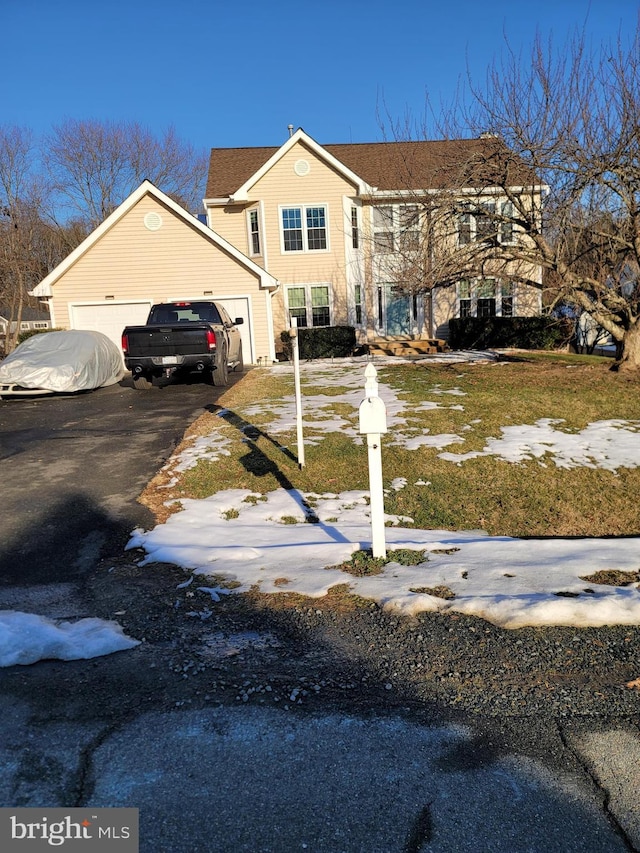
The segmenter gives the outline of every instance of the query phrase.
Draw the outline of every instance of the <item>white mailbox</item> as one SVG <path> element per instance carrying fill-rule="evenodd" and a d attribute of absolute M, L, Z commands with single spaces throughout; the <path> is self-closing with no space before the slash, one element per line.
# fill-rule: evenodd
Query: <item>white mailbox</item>
<path fill-rule="evenodd" d="M 359 410 L 359 432 L 362 434 L 382 434 L 387 432 L 386 407 L 382 399 L 376 396 L 371 396 L 364 399 L 360 405 Z"/>

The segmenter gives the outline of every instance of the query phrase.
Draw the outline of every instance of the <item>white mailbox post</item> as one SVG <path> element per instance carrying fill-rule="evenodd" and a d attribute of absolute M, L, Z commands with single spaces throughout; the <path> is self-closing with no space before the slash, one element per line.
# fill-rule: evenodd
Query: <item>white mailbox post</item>
<path fill-rule="evenodd" d="M 381 435 L 387 432 L 386 407 L 382 399 L 377 396 L 378 385 L 376 380 L 377 372 L 373 364 L 369 363 L 365 371 L 366 382 L 365 387 L 365 398 L 359 406 L 359 432 L 367 437 L 370 492 L 370 502 L 372 537 L 372 549 L 373 557 L 386 558 L 383 486 L 381 452 Z"/>
<path fill-rule="evenodd" d="M 305 456 L 303 430 L 303 424 L 302 403 L 299 360 L 299 346 L 297 322 L 297 317 L 291 318 L 291 326 L 289 330 L 292 346 L 294 377 L 296 416 L 297 446 L 297 453 L 299 468 L 302 469 L 305 465 Z"/>

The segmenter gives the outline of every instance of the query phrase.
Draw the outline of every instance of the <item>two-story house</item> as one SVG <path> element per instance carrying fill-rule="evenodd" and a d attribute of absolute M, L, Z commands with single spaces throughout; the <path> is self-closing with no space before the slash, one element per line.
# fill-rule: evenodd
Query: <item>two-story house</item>
<path fill-rule="evenodd" d="M 302 326 L 355 325 L 361 342 L 383 337 L 447 338 L 450 317 L 539 314 L 541 269 L 510 269 L 503 264 L 485 265 L 482 275 L 469 275 L 460 264 L 456 275 L 452 255 L 464 255 L 464 247 L 492 236 L 505 248 L 517 238 L 506 211 L 511 203 L 486 168 L 502 143 L 491 135 L 465 140 L 319 145 L 300 128 L 280 148 L 216 148 L 211 151 L 205 206 L 209 226 L 273 275 L 281 285 L 271 300 L 275 332 L 288 328 L 292 316 Z M 535 178 L 522 163 L 512 172 L 516 193 L 526 184 L 529 193 Z M 471 185 L 463 176 L 473 175 L 472 163 L 481 164 Z"/>
<path fill-rule="evenodd" d="M 362 343 L 383 337 L 448 339 L 448 320 L 461 315 L 532 315 L 540 312 L 540 269 L 483 260 L 480 273 L 473 264 L 475 247 L 487 247 L 499 258 L 521 237 L 507 219 L 498 220 L 512 200 L 540 195 L 533 176 L 515 158 L 509 158 L 511 184 L 505 190 L 504 175 L 492 175 L 507 149 L 494 137 L 466 140 L 320 145 L 300 129 L 277 148 L 220 148 L 212 149 L 202 222 L 146 180 L 31 292 L 49 307 L 53 327 L 100 330 L 119 343 L 124 326 L 143 322 L 152 303 L 180 299 L 215 298 L 223 303 L 232 317 L 242 317 L 243 354 L 247 364 L 275 360 L 281 347 L 280 335 L 296 317 L 299 326 L 353 325 Z"/>

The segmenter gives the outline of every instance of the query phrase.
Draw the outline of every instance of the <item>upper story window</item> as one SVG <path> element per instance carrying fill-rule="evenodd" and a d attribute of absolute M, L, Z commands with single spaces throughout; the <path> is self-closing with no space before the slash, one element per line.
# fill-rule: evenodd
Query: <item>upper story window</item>
<path fill-rule="evenodd" d="M 257 209 L 249 210 L 249 229 L 250 251 L 250 255 L 262 255 L 259 219 L 259 212 Z"/>
<path fill-rule="evenodd" d="M 358 210 L 357 206 L 351 206 L 351 223 L 352 245 L 352 249 L 359 249 L 359 233 Z"/>
<path fill-rule="evenodd" d="M 325 251 L 327 247 L 327 215 L 326 206 L 322 205 L 302 206 L 281 208 L 282 242 L 282 248 L 284 252 Z"/>
<path fill-rule="evenodd" d="M 458 246 L 466 245 L 476 241 L 495 245 L 500 244 L 505 245 L 514 243 L 513 204 L 508 201 L 500 203 L 499 208 L 494 201 L 487 201 L 479 204 L 467 205 L 467 210 L 458 214 Z"/>
<path fill-rule="evenodd" d="M 373 208 L 374 252 L 379 253 L 387 253 L 418 250 L 420 241 L 420 209 L 418 205 L 386 205 Z"/>

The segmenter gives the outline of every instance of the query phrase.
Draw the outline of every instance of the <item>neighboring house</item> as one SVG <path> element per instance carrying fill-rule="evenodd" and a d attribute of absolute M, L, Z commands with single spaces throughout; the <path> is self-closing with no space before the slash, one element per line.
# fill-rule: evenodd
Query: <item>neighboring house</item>
<path fill-rule="evenodd" d="M 31 294 L 48 303 L 53 325 L 60 328 L 97 330 L 104 333 L 120 346 L 122 329 L 128 325 L 144 323 L 151 304 L 178 299 L 212 298 L 221 301 L 232 318 L 243 317 L 241 329 L 245 362 L 252 363 L 274 359 L 274 332 L 271 320 L 271 293 L 279 286 L 274 277 L 222 237 L 218 235 L 149 182 L 145 180 L 127 199 L 33 290 Z"/>
<path fill-rule="evenodd" d="M 19 328 L 20 332 L 46 329 L 51 328 L 51 322 L 49 312 L 45 306 L 23 306 Z M 8 335 L 16 330 L 17 322 L 10 319 L 11 315 L 11 311 L 0 306 L 0 349 L 2 349 L 5 340 Z"/>
<path fill-rule="evenodd" d="M 511 276 L 486 275 L 431 288 L 405 287 L 392 261 L 411 238 L 418 244 L 424 215 L 420 201 L 430 193 L 446 194 L 460 187 L 458 176 L 466 163 L 497 145 L 494 136 L 468 140 L 320 145 L 299 128 L 280 148 L 216 148 L 211 151 L 205 206 L 209 227 L 271 273 L 281 284 L 271 301 L 276 339 L 294 316 L 302 326 L 354 325 L 362 342 L 384 337 L 448 338 L 448 320 L 458 316 L 533 315 L 541 311 L 540 289 Z M 479 215 L 456 214 L 454 237 L 458 246 L 485 238 L 486 224 Z M 484 189 L 487 211 L 506 203 L 495 186 Z M 507 242 L 514 239 L 513 229 L 502 227 L 497 239 Z M 528 269 L 528 281 L 541 282 L 541 269 Z M 522 166 L 519 183 L 531 182 L 531 174 Z"/>

